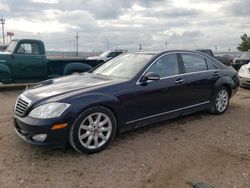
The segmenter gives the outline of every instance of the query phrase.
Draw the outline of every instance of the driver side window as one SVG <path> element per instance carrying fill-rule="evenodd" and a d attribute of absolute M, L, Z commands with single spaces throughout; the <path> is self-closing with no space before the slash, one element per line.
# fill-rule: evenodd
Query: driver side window
<path fill-rule="evenodd" d="M 17 51 L 18 54 L 39 54 L 39 49 L 38 44 L 34 43 L 22 43 L 19 47 Z"/>
<path fill-rule="evenodd" d="M 157 74 L 162 78 L 179 74 L 179 66 L 177 56 L 176 54 L 168 54 L 161 57 L 153 63 L 153 65 L 149 68 L 147 72 L 152 72 Z"/>

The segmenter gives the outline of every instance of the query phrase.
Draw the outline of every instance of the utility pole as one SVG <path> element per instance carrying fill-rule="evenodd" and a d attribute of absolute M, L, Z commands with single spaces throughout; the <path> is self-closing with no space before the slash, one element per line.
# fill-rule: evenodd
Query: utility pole
<path fill-rule="evenodd" d="M 215 44 L 215 52 L 217 52 L 218 48 L 217 44 L 216 46 Z"/>
<path fill-rule="evenodd" d="M 3 40 L 3 44 L 5 44 L 5 35 L 4 28 L 5 20 L 2 14 L 0 21 L 2 26 L 2 32 Z"/>
<path fill-rule="evenodd" d="M 165 44 L 165 48 L 167 51 L 168 46 L 168 42 L 166 40 Z"/>
<path fill-rule="evenodd" d="M 107 38 L 106 41 L 107 50 L 109 50 L 109 40 Z"/>
<path fill-rule="evenodd" d="M 142 50 L 142 44 L 140 42 L 139 46 L 139 50 Z"/>
<path fill-rule="evenodd" d="M 75 38 L 76 38 L 76 56 L 78 56 L 78 41 L 80 37 L 79 36 L 77 31 Z"/>
<path fill-rule="evenodd" d="M 72 49 L 71 47 L 72 45 L 71 42 L 73 41 L 69 40 L 69 49 L 70 53 Z"/>

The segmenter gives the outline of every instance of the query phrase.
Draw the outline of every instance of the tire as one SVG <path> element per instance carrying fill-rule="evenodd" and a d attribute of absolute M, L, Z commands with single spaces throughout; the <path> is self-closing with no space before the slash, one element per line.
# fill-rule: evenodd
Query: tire
<path fill-rule="evenodd" d="M 98 152 L 105 148 L 111 143 L 114 138 L 116 134 L 117 126 L 117 122 L 115 117 L 113 113 L 108 109 L 104 107 L 99 106 L 90 108 L 85 111 L 76 119 L 71 128 L 69 138 L 71 146 L 77 151 L 81 153 L 86 153 L 90 154 Z"/>
<path fill-rule="evenodd" d="M 216 91 L 212 99 L 212 103 L 210 108 L 209 111 L 211 114 L 218 115 L 224 114 L 227 109 L 229 105 L 229 101 L 230 97 L 229 92 L 227 88 L 223 86 L 220 86 Z"/>

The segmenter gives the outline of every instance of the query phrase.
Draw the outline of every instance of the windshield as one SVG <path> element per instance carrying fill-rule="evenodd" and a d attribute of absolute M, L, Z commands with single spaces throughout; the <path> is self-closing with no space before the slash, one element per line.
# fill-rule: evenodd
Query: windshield
<path fill-rule="evenodd" d="M 107 55 L 111 52 L 107 51 L 105 52 L 103 52 L 100 56 L 100 57 L 104 57 L 109 56 Z"/>
<path fill-rule="evenodd" d="M 17 41 L 11 41 L 9 45 L 5 51 L 12 52 L 13 52 L 17 44 Z"/>
<path fill-rule="evenodd" d="M 96 69 L 96 70 L 93 71 L 93 74 L 119 78 L 126 79 L 130 79 L 134 77 L 148 62 L 152 57 L 154 55 L 146 54 L 125 54 L 109 61 Z"/>
<path fill-rule="evenodd" d="M 250 58 L 250 53 L 245 53 L 241 55 L 240 58 Z"/>

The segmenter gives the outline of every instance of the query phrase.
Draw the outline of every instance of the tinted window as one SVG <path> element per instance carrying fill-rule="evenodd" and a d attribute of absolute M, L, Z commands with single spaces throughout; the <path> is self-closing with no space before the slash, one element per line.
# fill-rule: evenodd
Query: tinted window
<path fill-rule="evenodd" d="M 38 44 L 34 43 L 22 43 L 19 47 L 17 51 L 17 53 L 22 54 L 39 54 L 39 49 Z"/>
<path fill-rule="evenodd" d="M 117 56 L 123 53 L 124 52 L 116 52 L 116 56 Z"/>
<path fill-rule="evenodd" d="M 213 70 L 218 69 L 214 63 L 209 60 L 205 61 L 207 62 L 207 65 L 209 70 Z"/>
<path fill-rule="evenodd" d="M 168 54 L 170 55 L 166 55 L 160 58 L 154 62 L 154 64 L 149 68 L 147 72 L 153 72 L 159 74 L 160 78 L 165 77 L 179 74 L 179 69 L 178 60 L 176 54 Z"/>
<path fill-rule="evenodd" d="M 204 58 L 200 56 L 192 54 L 181 54 L 182 58 L 184 63 L 185 69 L 187 73 L 194 72 L 204 71 L 207 70 L 207 66 L 206 62 Z"/>
<path fill-rule="evenodd" d="M 112 58 L 117 56 L 116 53 L 117 52 L 112 52 L 106 57 L 112 57 Z"/>

